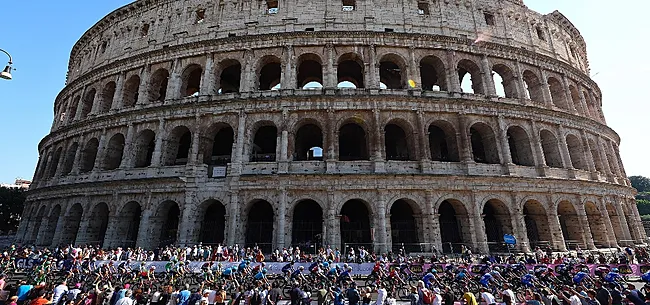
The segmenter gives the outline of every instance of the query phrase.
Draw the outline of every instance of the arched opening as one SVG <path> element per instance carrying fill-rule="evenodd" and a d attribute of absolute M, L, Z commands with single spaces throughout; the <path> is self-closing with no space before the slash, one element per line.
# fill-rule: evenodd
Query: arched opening
<path fill-rule="evenodd" d="M 141 220 L 142 209 L 139 203 L 134 201 L 130 201 L 122 209 L 119 215 L 123 217 L 117 226 L 117 232 L 116 236 L 124 239 L 119 242 L 125 247 L 134 248 L 136 244 L 139 232 L 139 228 Z"/>
<path fill-rule="evenodd" d="M 439 121 L 430 125 L 428 129 L 429 145 L 432 161 L 449 162 L 459 162 L 459 157 L 456 137 L 456 133 L 450 123 Z"/>
<path fill-rule="evenodd" d="M 220 202 L 215 200 L 211 200 L 203 204 L 207 206 L 205 210 L 202 222 L 200 241 L 205 245 L 218 245 L 223 243 L 225 239 L 225 219 L 226 211 L 225 206 Z"/>
<path fill-rule="evenodd" d="M 79 145 L 77 142 L 74 142 L 68 149 L 66 153 L 63 165 L 62 174 L 63 175 L 69 175 L 73 168 L 74 162 Z"/>
<path fill-rule="evenodd" d="M 578 169 L 584 170 L 588 170 L 587 162 L 585 160 L 585 156 L 582 143 L 580 139 L 574 135 L 570 134 L 566 136 L 566 141 L 571 161 L 573 168 Z"/>
<path fill-rule="evenodd" d="M 414 203 L 401 199 L 395 202 L 394 202 L 390 210 L 390 223 L 392 242 L 392 250 L 397 253 L 400 249 L 404 249 L 406 253 L 417 252 L 421 252 L 422 249 L 419 243 L 419 237 L 418 224 L 414 215 L 415 213 L 412 207 L 416 205 Z"/>
<path fill-rule="evenodd" d="M 240 92 L 241 73 L 242 67 L 240 63 L 236 60 L 228 59 L 230 60 L 225 60 L 220 63 L 221 71 L 219 78 L 219 87 L 218 92 L 219 94 L 236 93 Z"/>
<path fill-rule="evenodd" d="M 319 160 L 323 160 L 322 149 L 323 151 L 323 137 L 322 130 L 316 124 L 305 124 L 298 129 L 295 136 L 295 141 L 294 160 L 298 161 Z M 320 150 L 320 154 L 316 155 L 318 149 Z"/>
<path fill-rule="evenodd" d="M 203 71 L 201 66 L 197 64 L 191 64 L 184 70 L 181 76 L 182 81 L 180 94 L 182 97 L 197 96 L 200 94 L 201 82 Z"/>
<path fill-rule="evenodd" d="M 338 88 L 349 88 L 349 84 L 341 84 L 347 82 L 351 83 L 355 88 L 364 88 L 364 65 L 363 61 L 360 56 L 354 53 L 348 53 L 341 56 L 338 61 L 337 74 Z"/>
<path fill-rule="evenodd" d="M 53 156 L 50 164 L 51 164 L 50 168 L 46 177 L 51 178 L 55 176 L 58 166 L 62 153 L 62 147 L 58 147 Z"/>
<path fill-rule="evenodd" d="M 322 63 L 320 59 L 317 55 L 313 54 L 303 54 L 298 58 L 297 73 L 297 88 L 308 89 L 313 89 L 317 88 L 316 84 L 319 84 L 322 88 L 323 82 Z"/>
<path fill-rule="evenodd" d="M 86 242 L 89 244 L 103 246 L 108 224 L 109 209 L 107 203 L 98 203 L 92 210 L 86 233 Z"/>
<path fill-rule="evenodd" d="M 605 171 L 603 160 L 601 159 L 600 152 L 597 145 L 595 143 L 592 139 L 589 139 L 588 142 L 590 149 L 591 154 L 593 158 L 594 163 L 596 170 L 597 171 L 603 174 L 607 174 Z"/>
<path fill-rule="evenodd" d="M 171 201 L 167 201 L 162 204 L 158 210 L 157 217 L 157 221 L 160 225 L 159 230 L 154 230 L 154 232 L 160 232 L 160 236 L 158 244 L 161 248 L 162 247 L 175 244 L 177 240 L 178 231 L 178 227 L 180 220 L 180 208 L 175 202 Z"/>
<path fill-rule="evenodd" d="M 487 201 L 483 208 L 482 214 L 483 218 L 485 231 L 490 252 L 507 252 L 507 249 L 503 243 L 503 238 L 504 234 L 512 234 L 512 223 L 508 209 L 504 203 L 498 200 L 494 199 Z"/>
<path fill-rule="evenodd" d="M 481 94 L 485 94 L 483 86 L 481 71 L 478 65 L 473 62 L 469 60 L 464 59 L 459 62 L 457 67 L 459 79 L 459 81 L 461 84 L 461 88 L 462 92 L 466 93 Z"/>
<path fill-rule="evenodd" d="M 525 203 L 523 210 L 527 236 L 532 251 L 537 247 L 542 247 L 549 246 L 552 239 L 548 218 L 544 207 L 541 203 L 533 200 L 530 200 Z"/>
<path fill-rule="evenodd" d="M 99 142 L 96 138 L 92 138 L 92 139 L 88 141 L 83 151 L 82 151 L 80 172 L 85 173 L 90 171 L 94 168 L 95 162 L 97 155 L 98 150 Z"/>
<path fill-rule="evenodd" d="M 66 120 L 67 123 L 70 123 L 74 121 L 77 113 L 80 102 L 80 96 L 76 96 L 70 106 L 70 110 Z"/>
<path fill-rule="evenodd" d="M 77 237 L 81 220 L 83 213 L 83 209 L 81 204 L 77 203 L 72 206 L 68 212 L 67 216 L 65 217 L 65 221 L 61 235 L 60 241 L 60 245 L 63 246 L 71 245 L 75 244 Z"/>
<path fill-rule="evenodd" d="M 393 54 L 389 54 L 383 56 L 380 60 L 379 70 L 380 82 L 386 86 L 386 89 L 403 89 L 407 88 L 406 70 L 404 69 L 405 65 L 403 59 L 397 55 Z"/>
<path fill-rule="evenodd" d="M 153 103 L 156 102 L 162 102 L 166 99 L 168 83 L 169 79 L 169 74 L 168 70 L 164 69 L 157 69 L 152 75 L 150 79 L 148 91 L 148 101 Z"/>
<path fill-rule="evenodd" d="M 547 130 L 541 130 L 540 133 L 541 144 L 546 165 L 550 167 L 557 168 L 563 168 L 563 164 L 559 148 L 560 144 L 554 134 Z"/>
<path fill-rule="evenodd" d="M 341 209 L 340 228 L 342 247 L 344 249 L 349 248 L 355 248 L 359 246 L 363 246 L 367 249 L 371 249 L 372 244 L 370 214 L 369 210 L 366 203 L 360 200 L 350 200 L 345 203 Z"/>
<path fill-rule="evenodd" d="M 575 109 L 581 114 L 585 116 L 587 115 L 587 113 L 586 109 L 583 109 L 583 105 L 582 104 L 580 95 L 578 91 L 575 86 L 571 85 L 570 84 L 569 89 L 572 101 Z"/>
<path fill-rule="evenodd" d="M 447 82 L 446 84 L 445 67 L 443 61 L 438 58 L 434 56 L 428 56 L 423 58 L 420 62 L 420 74 L 421 78 L 422 90 L 427 91 L 448 91 Z"/>
<path fill-rule="evenodd" d="M 234 131 L 228 124 L 216 124 L 210 128 L 206 140 L 204 154 L 204 163 L 209 165 L 224 166 L 231 162 L 232 151 L 234 142 Z"/>
<path fill-rule="evenodd" d="M 109 141 L 106 147 L 105 155 L 103 165 L 103 170 L 112 170 L 117 169 L 120 165 L 122 160 L 125 143 L 125 137 L 119 133 L 112 136 Z"/>
<path fill-rule="evenodd" d="M 550 89 L 552 100 L 554 106 L 565 110 L 569 109 L 563 85 L 560 81 L 553 77 L 548 78 L 548 84 Z"/>
<path fill-rule="evenodd" d="M 627 244 L 631 241 L 626 241 L 622 224 L 621 218 L 615 206 L 610 202 L 606 202 L 606 208 L 614 233 L 616 240 L 621 245 Z"/>
<path fill-rule="evenodd" d="M 536 74 L 526 69 L 523 74 L 523 78 L 526 89 L 526 97 L 531 100 L 537 103 L 542 104 L 544 103 L 544 99 L 543 88 L 542 84 Z"/>
<path fill-rule="evenodd" d="M 498 64 L 493 67 L 493 71 L 492 75 L 494 82 L 497 96 L 509 98 L 516 98 L 518 94 L 517 93 L 517 83 L 514 74 L 510 68 L 502 64 Z"/>
<path fill-rule="evenodd" d="M 51 157 L 51 152 L 48 153 L 43 155 L 39 157 L 39 161 L 40 165 L 38 165 L 37 170 L 37 176 L 39 179 L 43 178 L 47 176 L 47 174 L 46 170 L 49 163 L 48 161 Z"/>
<path fill-rule="evenodd" d="M 274 56 L 265 56 L 262 60 L 260 64 L 259 75 L 259 83 L 258 90 L 269 90 L 276 89 L 276 86 L 280 85 L 281 81 L 281 72 L 282 74 L 281 60 Z"/>
<path fill-rule="evenodd" d="M 602 150 L 606 159 L 605 162 L 609 165 L 610 173 L 613 175 L 618 176 L 619 168 L 617 163 L 617 159 L 612 155 L 612 150 L 606 142 L 602 142 Z"/>
<path fill-rule="evenodd" d="M 513 126 L 508 129 L 507 134 L 508 142 L 510 150 L 512 160 L 513 164 L 525 166 L 534 166 L 534 160 L 529 138 L 526 132 L 523 128 L 517 126 Z"/>
<path fill-rule="evenodd" d="M 262 200 L 258 200 L 253 203 L 248 211 L 248 215 L 246 231 L 246 247 L 258 247 L 265 253 L 270 253 L 272 249 L 272 245 L 274 234 L 274 210 L 269 202 Z"/>
<path fill-rule="evenodd" d="M 61 206 L 57 204 L 53 208 L 48 218 L 46 230 L 42 233 L 44 234 L 40 239 L 40 246 L 44 246 L 47 247 L 52 245 L 53 238 L 56 231 L 59 219 L 61 212 Z"/>
<path fill-rule="evenodd" d="M 607 233 L 607 228 L 605 224 L 604 220 L 598 207 L 592 202 L 586 202 L 584 207 L 587 217 L 588 223 L 592 236 L 594 243 L 597 248 L 605 248 L 610 246 L 608 242 Z"/>
<path fill-rule="evenodd" d="M 149 167 L 152 163 L 153 152 L 155 151 L 156 134 L 151 130 L 147 129 L 138 133 L 135 143 L 135 161 L 134 168 L 140 168 Z"/>
<path fill-rule="evenodd" d="M 399 125 L 395 124 L 387 124 L 384 129 L 385 151 L 387 160 L 395 160 L 402 161 L 413 160 L 415 159 L 410 148 L 410 142 L 407 135 L 404 131 Z"/>
<path fill-rule="evenodd" d="M 141 80 L 138 75 L 133 75 L 126 81 L 123 88 L 122 99 L 123 107 L 128 108 L 134 107 L 138 100 L 139 96 L 139 89 Z"/>
<path fill-rule="evenodd" d="M 192 145 L 192 133 L 187 127 L 183 126 L 176 126 L 172 131 L 167 141 L 167 146 L 165 152 L 164 165 L 169 166 L 180 165 L 184 165 L 188 163 L 189 152 Z"/>
<path fill-rule="evenodd" d="M 461 245 L 466 242 L 471 240 L 471 235 L 472 233 L 467 226 L 462 226 L 461 223 L 467 223 L 468 219 L 468 214 L 466 209 L 462 203 L 456 200 L 445 200 L 440 205 L 438 209 L 440 228 L 440 233 L 443 253 L 461 253 Z"/>
<path fill-rule="evenodd" d="M 96 91 L 93 87 L 86 94 L 83 99 L 83 101 L 81 111 L 80 119 L 84 119 L 91 113 L 95 99 Z"/>
<path fill-rule="evenodd" d="M 111 107 L 114 97 L 116 89 L 116 84 L 113 80 L 105 85 L 102 91 L 101 97 L 100 100 L 100 104 L 98 108 L 98 113 L 105 113 L 109 111 Z"/>
<path fill-rule="evenodd" d="M 29 217 L 31 222 L 34 224 L 33 228 L 30 232 L 29 237 L 27 240 L 28 243 L 35 243 L 37 240 L 38 234 L 40 230 L 41 232 L 41 226 L 43 219 L 45 215 L 45 206 L 41 206 L 36 215 L 36 217 Z"/>
<path fill-rule="evenodd" d="M 312 246 L 317 247 L 322 246 L 323 211 L 320 205 L 316 202 L 312 200 L 303 200 L 296 204 L 293 214 L 292 223 L 292 245 L 308 249 Z"/>
<path fill-rule="evenodd" d="M 478 163 L 495 164 L 500 164 L 500 158 L 498 152 L 496 138 L 492 128 L 483 123 L 475 123 L 470 129 L 471 147 L 474 161 Z"/>
<path fill-rule="evenodd" d="M 278 132 L 276 127 L 267 125 L 259 127 L 255 133 L 251 155 L 251 162 L 276 162 L 276 149 Z"/>
<path fill-rule="evenodd" d="M 580 247 L 584 248 L 583 239 L 583 229 L 581 225 L 576 211 L 574 207 L 570 202 L 566 201 L 562 201 L 558 206 L 558 215 L 561 229 L 566 246 L 567 244 L 567 249 L 574 249 L 576 245 L 580 245 Z"/>
<path fill-rule="evenodd" d="M 347 123 L 339 128 L 339 161 L 347 161 L 368 160 L 369 156 L 368 151 L 366 132 L 361 126 L 354 123 Z"/>

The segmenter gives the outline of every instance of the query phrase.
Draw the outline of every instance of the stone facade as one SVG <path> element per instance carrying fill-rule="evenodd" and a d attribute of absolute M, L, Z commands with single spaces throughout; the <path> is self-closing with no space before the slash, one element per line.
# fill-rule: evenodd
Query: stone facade
<path fill-rule="evenodd" d="M 558 11 L 543 16 L 526 8 L 520 0 L 413 1 L 341 0 L 306 1 L 302 0 L 258 1 L 151 0 L 134 2 L 111 13 L 86 32 L 72 50 L 66 86 L 55 100 L 53 129 L 39 144 L 40 157 L 16 242 L 46 246 L 92 243 L 106 247 L 133 246 L 152 248 L 166 244 L 256 244 L 268 250 L 295 245 L 329 245 L 337 247 L 364 245 L 380 252 L 403 246 L 411 251 L 457 250 L 462 243 L 479 252 L 502 251 L 502 234 L 515 234 L 520 251 L 547 244 L 558 250 L 577 247 L 594 248 L 646 243 L 646 237 L 620 157 L 618 135 L 605 125 L 599 88 L 590 78 L 585 44 L 577 29 Z"/>

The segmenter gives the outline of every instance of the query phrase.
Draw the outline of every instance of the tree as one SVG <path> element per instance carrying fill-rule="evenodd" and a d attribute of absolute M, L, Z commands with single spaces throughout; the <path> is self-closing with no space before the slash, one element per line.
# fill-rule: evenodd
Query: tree
<path fill-rule="evenodd" d="M 23 210 L 26 197 L 25 196 L 25 191 L 20 189 L 0 187 L 0 231 L 5 232 L 17 230 L 21 215 Z"/>
<path fill-rule="evenodd" d="M 646 192 L 650 192 L 650 178 L 645 177 L 641 176 L 631 176 L 629 178 L 632 185 L 639 193 Z"/>

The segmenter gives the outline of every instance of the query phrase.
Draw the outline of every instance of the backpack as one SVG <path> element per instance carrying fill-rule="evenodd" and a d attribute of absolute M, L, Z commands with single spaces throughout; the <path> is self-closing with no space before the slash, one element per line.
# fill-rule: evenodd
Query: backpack
<path fill-rule="evenodd" d="M 423 290 L 422 288 L 423 299 L 423 303 L 426 304 L 432 304 L 435 297 L 435 296 L 432 291 L 429 290 L 425 288 Z"/>

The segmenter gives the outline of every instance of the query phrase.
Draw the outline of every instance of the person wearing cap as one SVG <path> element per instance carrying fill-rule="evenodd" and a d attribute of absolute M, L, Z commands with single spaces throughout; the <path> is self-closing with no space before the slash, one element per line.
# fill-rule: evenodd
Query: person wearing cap
<path fill-rule="evenodd" d="M 134 301 L 131 297 L 132 295 L 132 291 L 130 290 L 126 290 L 125 293 L 124 297 L 118 300 L 116 304 L 117 305 L 134 305 Z"/>
<path fill-rule="evenodd" d="M 496 303 L 495 297 L 489 292 L 488 291 L 485 287 L 481 287 L 480 290 L 480 296 L 483 301 L 488 305 L 495 305 Z"/>

